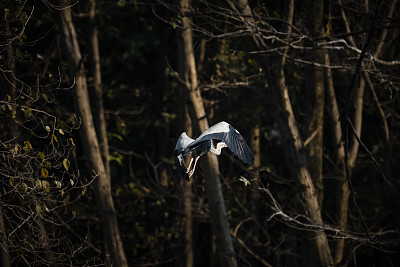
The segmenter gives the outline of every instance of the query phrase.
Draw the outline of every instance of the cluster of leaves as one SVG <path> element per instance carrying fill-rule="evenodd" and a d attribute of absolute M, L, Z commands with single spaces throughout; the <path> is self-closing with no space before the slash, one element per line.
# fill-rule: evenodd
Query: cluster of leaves
<path fill-rule="evenodd" d="M 34 72 L 33 69 L 46 71 L 48 66 L 44 57 L 34 52 L 41 49 L 34 46 L 36 40 L 31 40 L 26 28 L 35 13 L 34 6 L 21 6 L 17 3 L 8 3 L 7 7 L 2 7 L 4 14 L 1 19 L 0 28 L 3 35 L 0 44 L 0 98 L 0 195 L 1 245 L 7 253 L 9 262 L 13 265 L 47 265 L 71 262 L 70 256 L 79 244 L 71 244 L 70 234 L 64 231 L 66 223 L 77 214 L 69 206 L 84 193 L 86 187 L 82 182 L 77 171 L 71 168 L 71 156 L 75 150 L 74 134 L 79 125 L 78 120 L 70 122 L 58 120 L 58 116 L 65 117 L 61 114 L 53 115 L 57 109 L 54 96 L 59 94 L 61 78 L 56 79 L 50 74 L 43 76 Z M 37 23 L 45 18 L 37 18 Z M 8 261 L 3 256 L 3 263 Z"/>

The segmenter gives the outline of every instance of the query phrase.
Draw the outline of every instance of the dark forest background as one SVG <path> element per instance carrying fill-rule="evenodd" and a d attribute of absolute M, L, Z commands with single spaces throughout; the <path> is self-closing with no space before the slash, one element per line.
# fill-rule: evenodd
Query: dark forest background
<path fill-rule="evenodd" d="M 400 4 L 397 0 L 265 1 L 256 0 L 94 1 L 22 1 L 2 0 L 0 6 L 0 232 L 1 266 L 337 266 L 400 266 L 400 164 L 399 100 L 400 78 Z M 256 159 L 252 166 L 245 165 L 226 148 L 220 156 L 203 156 L 190 183 L 184 180 L 175 162 L 174 151 L 177 138 L 185 130 L 192 139 L 218 121 L 228 121 L 244 136 Z"/>

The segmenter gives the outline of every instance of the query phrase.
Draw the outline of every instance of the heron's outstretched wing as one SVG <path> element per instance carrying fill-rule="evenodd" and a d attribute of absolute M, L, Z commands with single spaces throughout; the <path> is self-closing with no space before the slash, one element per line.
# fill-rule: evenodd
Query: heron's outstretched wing
<path fill-rule="evenodd" d="M 195 140 L 187 136 L 186 132 L 183 132 L 178 139 L 177 144 L 176 142 L 175 152 L 175 156 L 179 155 L 180 154 L 184 151 L 185 151 L 189 144 L 193 142 Z"/>
<path fill-rule="evenodd" d="M 197 139 L 188 145 L 188 147 L 193 147 L 203 141 L 215 139 L 223 141 L 230 149 L 230 150 L 244 162 L 250 165 L 254 164 L 254 159 L 252 153 L 241 134 L 233 127 L 228 123 L 223 121 L 214 125 L 207 130 L 202 133 Z"/>

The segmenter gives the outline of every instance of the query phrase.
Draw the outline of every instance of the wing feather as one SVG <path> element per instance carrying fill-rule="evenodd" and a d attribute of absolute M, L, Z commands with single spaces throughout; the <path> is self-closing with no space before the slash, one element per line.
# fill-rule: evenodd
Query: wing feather
<path fill-rule="evenodd" d="M 189 145 L 191 143 L 195 140 L 187 136 L 186 132 L 183 132 L 178 139 L 176 144 L 175 151 L 175 156 L 176 156 L 180 154 L 184 151 L 186 150 L 186 149 Z"/>
<path fill-rule="evenodd" d="M 188 181 L 190 180 L 189 177 L 188 172 L 185 166 L 184 161 L 182 154 L 180 154 L 175 158 L 177 158 L 180 168 L 181 172 L 183 177 Z"/>
<path fill-rule="evenodd" d="M 250 149 L 246 143 L 242 135 L 233 127 L 229 124 L 225 122 L 219 122 L 202 133 L 197 139 L 190 143 L 187 147 L 194 147 L 201 142 L 214 139 L 216 140 L 220 140 L 226 143 L 230 150 L 244 162 L 250 165 L 254 163 L 254 159 Z"/>

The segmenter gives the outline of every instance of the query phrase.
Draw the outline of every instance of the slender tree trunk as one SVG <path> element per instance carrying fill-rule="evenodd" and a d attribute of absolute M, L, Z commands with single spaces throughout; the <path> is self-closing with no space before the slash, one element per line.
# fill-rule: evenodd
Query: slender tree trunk
<path fill-rule="evenodd" d="M 217 157 L 208 152 L 206 159 L 207 165 L 206 187 L 208 200 L 211 213 L 213 233 L 216 237 L 218 251 L 221 265 L 224 266 L 237 266 L 236 258 L 234 253 L 232 239 L 230 234 L 226 211 L 219 178 L 219 171 Z M 191 11 L 191 0 L 180 0 L 180 10 L 182 18 L 182 26 L 180 34 L 182 41 L 182 51 L 179 51 L 182 55 L 185 73 L 181 73 L 181 79 L 184 81 L 194 113 L 192 117 L 194 117 L 193 124 L 197 124 L 198 128 L 202 132 L 208 129 L 209 127 L 198 85 L 195 59 L 192 44 L 192 37 L 191 20 L 189 15 Z"/>
<path fill-rule="evenodd" d="M 335 125 L 335 144 L 338 148 L 337 159 L 338 165 L 341 166 L 342 174 L 338 185 L 337 196 L 337 228 L 341 230 L 345 230 L 347 226 L 348 209 L 348 201 L 350 193 L 343 162 L 344 162 L 344 145 L 342 141 L 338 141 L 343 137 L 338 135 L 342 130 L 338 121 L 338 113 L 332 116 L 332 120 Z M 371 82 L 369 84 L 369 74 L 365 71 L 360 79 L 360 83 L 356 91 L 353 104 L 354 112 L 353 121 L 357 135 L 361 138 L 361 136 L 364 89 L 367 81 L 369 85 L 379 112 L 382 118 L 385 132 L 385 140 L 389 139 L 389 133 L 385 117 L 377 99 Z M 359 144 L 353 136 L 350 148 L 348 152 L 348 168 L 350 175 L 357 159 Z M 344 239 L 340 239 L 336 242 L 335 253 L 335 264 L 339 264 L 343 259 L 345 244 Z M 384 29 L 381 33 L 377 47 L 374 53 L 374 57 L 379 56 L 387 35 L 387 29 Z M 333 93 L 329 98 L 333 98 L 329 101 L 337 101 L 333 99 L 334 95 L 332 76 L 329 69 L 327 69 L 327 73 L 329 88 Z M 351 30 L 344 9 L 342 9 L 341 14 L 346 28 L 346 32 L 350 34 Z M 391 18 L 398 0 L 392 0 L 387 17 Z M 351 34 L 348 38 L 351 45 L 357 47 Z M 329 65 L 329 57 L 326 53 L 325 58 L 325 63 Z M 338 0 L 339 4 L 342 5 L 341 0 Z M 333 109 L 332 113 L 337 113 Z M 367 6 L 365 10 L 369 10 Z"/>
<path fill-rule="evenodd" d="M 193 233 L 192 209 L 192 199 L 193 195 L 192 192 L 192 188 L 193 180 L 185 181 L 182 178 L 181 182 L 183 183 L 184 209 L 185 215 L 185 257 L 186 255 L 185 262 L 185 267 L 190 267 L 194 266 Z M 192 126 L 190 117 L 187 106 L 184 115 L 186 117 L 185 124 L 184 128 L 189 136 L 192 136 L 193 133 Z"/>
<path fill-rule="evenodd" d="M 311 65 L 307 68 L 311 75 L 311 87 L 310 89 L 311 93 L 307 104 L 312 108 L 310 113 L 311 119 L 311 123 L 307 133 L 311 139 L 308 145 L 308 165 L 315 187 L 317 195 L 319 206 L 322 207 L 323 197 L 323 176 L 322 172 L 323 162 L 323 134 L 324 112 L 324 74 L 322 68 L 314 65 Z M 312 37 L 322 35 L 323 23 L 323 0 L 313 0 L 310 4 L 311 7 L 310 14 L 311 21 L 309 22 L 310 26 L 310 30 Z M 322 64 L 323 60 L 323 52 L 320 50 L 315 50 L 312 52 L 313 62 Z"/>
<path fill-rule="evenodd" d="M 321 216 L 321 212 L 314 186 L 310 173 L 307 166 L 306 156 L 304 150 L 304 144 L 301 138 L 294 115 L 284 74 L 284 64 L 287 51 L 280 56 L 272 56 L 262 61 L 268 79 L 269 87 L 280 94 L 282 110 L 282 115 L 281 132 L 286 135 L 286 139 L 284 143 L 285 152 L 290 160 L 289 163 L 293 176 L 297 178 L 300 184 L 301 192 L 301 198 L 304 202 L 304 208 L 311 221 L 319 225 L 323 224 Z M 313 240 L 316 248 L 320 266 L 331 266 L 333 262 L 327 238 L 324 232 L 311 232 L 311 240 Z M 246 0 L 236 0 L 234 8 L 238 10 L 245 20 L 253 21 L 252 12 Z M 294 0 L 289 0 L 287 12 L 287 23 L 284 30 L 285 33 L 290 34 L 293 20 L 294 4 Z M 265 45 L 264 41 L 256 35 L 253 35 L 254 48 L 262 50 Z"/>
<path fill-rule="evenodd" d="M 258 123 L 257 123 L 255 127 L 252 129 L 250 147 L 254 157 L 254 165 L 253 163 L 254 168 L 259 168 L 261 165 L 260 145 L 260 127 Z"/>
<path fill-rule="evenodd" d="M 0 206 L 0 239 L 1 237 L 0 242 L 1 247 L 0 250 L 0 262 L 2 267 L 10 267 L 11 265 L 9 256 L 8 251 L 8 247 L 7 240 L 6 235 L 7 237 L 6 231 L 7 233 L 6 228 L 3 213 L 3 209 L 1 205 Z"/>
<path fill-rule="evenodd" d="M 185 225 L 184 230 L 184 243 L 185 261 L 183 265 L 190 267 L 194 265 L 193 235 L 192 205 L 192 188 L 193 180 L 188 181 L 184 181 L 182 178 L 180 182 L 183 193 L 183 197 L 184 215 L 185 213 L 184 221 Z M 184 129 L 188 136 L 192 136 L 193 132 L 192 121 L 190 117 L 188 106 L 186 102 L 187 95 L 186 93 L 187 89 L 184 84 L 180 84 L 179 88 L 179 103 L 183 103 L 180 107 L 178 115 L 178 129 Z M 179 53 L 178 62 L 179 72 L 187 79 L 187 74 L 184 62 L 184 57 Z M 182 42 L 178 43 L 179 47 L 178 49 L 182 51 L 183 47 Z M 189 158 L 185 158 L 186 167 L 189 162 Z"/>
<path fill-rule="evenodd" d="M 192 184 L 193 184 L 192 180 L 187 182 L 182 180 L 183 186 L 184 205 L 185 221 L 185 235 L 184 233 L 185 241 L 185 265 L 183 266 L 190 267 L 194 266 L 193 233 L 192 210 Z"/>
<path fill-rule="evenodd" d="M 70 7 L 66 7 L 60 11 L 62 29 L 64 34 L 64 39 L 66 50 L 68 57 L 71 76 L 75 78 L 74 99 L 77 110 L 82 120 L 81 131 L 82 141 L 89 169 L 94 171 L 97 176 L 94 185 L 94 189 L 99 211 L 106 253 L 111 256 L 111 264 L 118 266 L 128 266 L 121 239 L 117 223 L 117 220 L 111 193 L 110 181 L 107 176 L 106 170 L 101 156 L 101 152 L 94 125 L 92 113 L 90 107 L 85 71 L 74 25 L 73 26 Z M 69 2 L 63 2 L 63 6 L 68 6 Z"/>
<path fill-rule="evenodd" d="M 100 147 L 102 158 L 106 171 L 108 179 L 111 179 L 110 172 L 110 165 L 108 159 L 109 149 L 108 144 L 105 115 L 103 103 L 103 96 L 102 83 L 101 68 L 99 47 L 98 38 L 98 32 L 96 18 L 96 5 L 95 0 L 90 0 L 89 24 L 90 28 L 90 48 L 92 71 L 93 76 L 94 80 L 94 87 L 89 90 L 91 98 L 92 110 L 93 118 L 97 136 Z"/>
<path fill-rule="evenodd" d="M 7 267 L 11 266 L 9 255 L 7 237 L 7 230 L 4 219 L 3 210 L 2 206 L 0 204 L 0 244 L 1 246 L 0 251 L 0 255 L 1 259 L 0 260 L 1 266 Z M 16 93 L 16 83 L 15 79 L 11 76 L 11 82 L 6 86 L 2 86 L 2 88 L 10 88 L 10 90 L 1 90 L 0 94 L 2 98 L 6 99 L 7 93 L 11 97 L 11 101 L 14 102 Z M 7 47 L 7 64 L 6 64 L 13 75 L 15 74 L 15 68 L 14 49 L 10 43 Z M 6 31 L 11 32 L 10 23 L 10 14 L 5 14 L 4 19 L 5 17 L 5 24 Z M 10 130 L 10 134 L 13 136 L 17 136 L 17 131 L 16 127 L 14 123 L 9 126 Z M 5 78 L 5 83 L 9 83 L 9 79 Z M 6 74 L 4 71 L 3 73 L 4 77 Z M 2 131 L 5 132 L 3 127 Z M 0 198 L 1 201 L 1 195 Z"/>
<path fill-rule="evenodd" d="M 290 101 L 288 90 L 285 79 L 282 66 L 276 76 L 269 75 L 270 78 L 274 77 L 276 80 L 272 86 L 279 90 L 282 101 L 282 111 L 284 119 L 281 127 L 286 136 L 285 146 L 285 151 L 291 160 L 289 163 L 293 176 L 297 178 L 300 184 L 301 192 L 301 198 L 304 202 L 305 211 L 312 221 L 317 224 L 322 226 L 323 224 L 320 208 L 312 179 L 307 167 L 306 156 L 304 152 L 304 145 L 299 133 Z M 324 232 L 311 232 L 310 234 L 317 250 L 320 266 L 331 266 L 333 262 L 327 238 Z"/>
<path fill-rule="evenodd" d="M 11 97 L 11 101 L 15 101 L 16 91 L 16 81 L 14 77 L 15 77 L 16 60 L 14 54 L 14 48 L 12 44 L 11 43 L 6 46 L 7 52 L 6 64 L 8 67 L 8 69 L 11 73 L 10 77 L 8 77 L 9 83 L 10 86 L 5 87 L 8 89 L 10 90 L 6 90 L 10 97 Z M 10 32 L 11 33 L 12 31 L 10 23 L 10 14 L 5 14 L 4 18 L 5 20 L 5 25 L 6 31 Z M 4 11 L 8 13 L 11 11 Z M 4 75 L 6 75 L 5 72 Z"/>
<path fill-rule="evenodd" d="M 251 174 L 251 190 L 249 194 L 249 203 L 254 203 L 254 206 L 250 210 L 255 213 L 257 221 L 260 219 L 259 214 L 261 208 L 259 186 L 260 188 L 259 175 L 259 168 L 261 167 L 260 142 L 260 126 L 258 122 L 252 130 L 251 135 L 250 148 L 253 154 L 254 158 L 253 168 Z M 258 116 L 258 114 L 255 115 Z"/>

